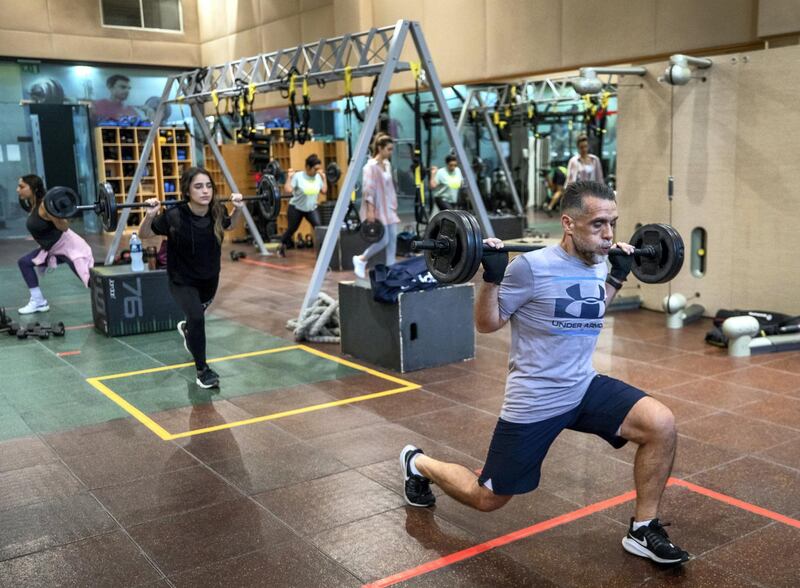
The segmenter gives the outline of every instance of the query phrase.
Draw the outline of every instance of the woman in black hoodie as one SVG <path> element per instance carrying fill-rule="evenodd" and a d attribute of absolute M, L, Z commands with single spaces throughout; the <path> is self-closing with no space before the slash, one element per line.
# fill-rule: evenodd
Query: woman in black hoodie
<path fill-rule="evenodd" d="M 219 383 L 219 376 L 209 366 L 206 360 L 206 343 L 204 313 L 213 300 L 219 283 L 221 248 L 225 230 L 231 229 L 237 221 L 243 205 L 241 194 L 232 194 L 231 200 L 235 208 L 234 214 L 229 216 L 225 207 L 216 196 L 216 187 L 208 171 L 200 167 L 191 167 L 184 172 L 180 181 L 182 203 L 162 211 L 160 203 L 156 198 L 145 201 L 150 205 L 140 226 L 139 235 L 143 238 L 159 235 L 167 237 L 167 269 L 170 291 L 186 315 L 186 320 L 178 323 L 178 329 L 184 339 L 184 346 L 193 356 L 197 373 L 196 383 L 203 388 L 217 387 Z"/>

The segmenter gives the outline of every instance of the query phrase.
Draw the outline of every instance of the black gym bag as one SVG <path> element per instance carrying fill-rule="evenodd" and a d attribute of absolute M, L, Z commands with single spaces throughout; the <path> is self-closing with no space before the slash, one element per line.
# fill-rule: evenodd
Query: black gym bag
<path fill-rule="evenodd" d="M 369 273 L 374 300 L 378 302 L 391 303 L 396 303 L 401 292 L 427 290 L 437 287 L 438 283 L 427 269 L 424 256 L 415 256 L 389 266 L 378 264 Z"/>

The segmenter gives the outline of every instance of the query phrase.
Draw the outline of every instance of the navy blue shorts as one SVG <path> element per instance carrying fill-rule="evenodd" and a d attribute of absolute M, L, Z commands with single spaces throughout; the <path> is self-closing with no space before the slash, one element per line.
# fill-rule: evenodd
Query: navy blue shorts
<path fill-rule="evenodd" d="M 510 495 L 527 493 L 537 488 L 539 483 L 542 463 L 551 445 L 562 430 L 567 429 L 599 435 L 615 448 L 620 448 L 628 442 L 616 434 L 632 407 L 642 398 L 648 396 L 644 392 L 619 380 L 598 374 L 592 381 L 580 404 L 568 412 L 542 421 L 530 423 L 513 423 L 499 418 L 489 449 L 486 461 L 479 482 L 482 486 L 490 479 L 493 492 L 500 495 Z"/>

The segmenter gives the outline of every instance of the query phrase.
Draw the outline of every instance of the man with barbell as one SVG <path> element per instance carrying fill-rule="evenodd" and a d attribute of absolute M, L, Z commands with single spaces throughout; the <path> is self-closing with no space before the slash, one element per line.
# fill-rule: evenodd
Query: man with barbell
<path fill-rule="evenodd" d="M 437 483 L 449 497 L 486 513 L 504 506 L 514 495 L 533 491 L 539 484 L 541 465 L 549 448 L 564 428 L 598 435 L 618 449 L 631 440 L 638 445 L 633 471 L 637 495 L 635 513 L 622 543 L 625 551 L 666 565 L 687 562 L 689 554 L 672 543 L 658 518 L 659 504 L 673 464 L 677 439 L 674 418 L 668 407 L 626 383 L 597 373 L 592 367 L 592 356 L 603 322 L 604 313 L 632 269 L 634 248 L 626 243 L 612 243 L 617 216 L 615 193 L 601 182 L 577 181 L 567 186 L 562 201 L 562 224 L 564 235 L 560 244 L 520 255 L 509 265 L 507 252 L 489 251 L 482 258 L 484 273 L 475 306 L 475 321 L 478 332 L 491 333 L 511 322 L 511 341 L 505 399 L 480 476 L 461 465 L 436 460 L 410 444 L 399 454 L 405 482 L 405 499 L 411 506 L 430 507 L 436 502 L 429 483 Z M 503 245 L 498 239 L 487 239 L 484 243 L 499 250 Z M 620 248 L 628 254 L 608 256 L 611 248 Z"/>
<path fill-rule="evenodd" d="M 180 180 L 180 193 L 185 205 L 173 206 L 161 212 L 161 202 L 155 198 L 144 201 L 148 207 L 139 229 L 139 235 L 143 238 L 159 235 L 167 237 L 167 268 L 170 292 L 185 314 L 187 319 L 178 323 L 178 330 L 184 340 L 184 346 L 193 357 L 197 372 L 196 383 L 205 389 L 219 386 L 219 375 L 207 364 L 204 313 L 213 301 L 219 283 L 221 248 L 225 230 L 233 228 L 242 212 L 243 198 L 241 194 L 233 194 L 230 199 L 235 208 L 234 214 L 229 216 L 225 207 L 216 196 L 216 187 L 208 171 L 200 167 L 191 167 L 184 172 Z"/>

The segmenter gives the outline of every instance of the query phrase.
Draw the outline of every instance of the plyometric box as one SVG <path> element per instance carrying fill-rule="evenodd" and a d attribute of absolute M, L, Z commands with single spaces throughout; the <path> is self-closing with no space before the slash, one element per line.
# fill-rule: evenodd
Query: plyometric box
<path fill-rule="evenodd" d="M 91 269 L 90 281 L 93 321 L 97 330 L 111 337 L 169 330 L 175 328 L 178 322 L 185 316 L 169 292 L 167 270 L 147 270 L 140 272 L 132 272 L 129 266 L 102 266 Z"/>
<path fill-rule="evenodd" d="M 474 289 L 471 284 L 441 286 L 431 290 L 400 293 L 398 303 L 390 304 L 374 301 L 371 288 L 351 282 L 340 282 L 339 287 L 339 298 L 342 352 L 352 356 L 401 373 L 472 359 L 475 355 L 475 339 L 473 317 Z"/>
<path fill-rule="evenodd" d="M 339 234 L 339 238 L 336 244 L 330 261 L 329 268 L 334 271 L 353 271 L 352 256 L 361 254 L 368 248 L 369 244 L 361 236 L 359 232 L 350 232 L 342 229 Z M 314 241 L 317 258 L 328 228 L 327 226 L 317 226 L 315 229 Z M 371 267 L 379 263 L 385 263 L 385 251 L 381 251 L 369 260 L 369 266 Z"/>
<path fill-rule="evenodd" d="M 525 223 L 525 218 L 520 216 L 512 215 L 497 215 L 499 216 L 490 215 L 489 219 L 495 233 L 495 237 L 502 240 L 518 239 L 522 237 L 524 233 Z"/>

